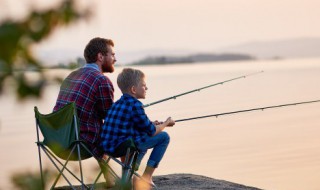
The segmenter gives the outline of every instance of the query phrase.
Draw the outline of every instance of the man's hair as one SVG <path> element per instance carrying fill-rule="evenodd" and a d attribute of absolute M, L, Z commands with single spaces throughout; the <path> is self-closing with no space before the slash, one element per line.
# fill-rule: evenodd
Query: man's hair
<path fill-rule="evenodd" d="M 145 77 L 145 74 L 141 71 L 136 69 L 128 68 L 124 68 L 120 74 L 118 75 L 117 79 L 117 83 L 119 87 L 122 92 L 123 93 L 127 93 L 129 92 L 131 87 L 134 86 L 138 85 L 141 80 L 141 79 Z"/>
<path fill-rule="evenodd" d="M 97 61 L 97 54 L 99 53 L 103 53 L 101 54 L 106 55 L 108 50 L 107 45 L 114 47 L 114 44 L 112 40 L 98 37 L 91 39 L 84 49 L 84 56 L 86 60 L 87 63 L 93 63 Z"/>

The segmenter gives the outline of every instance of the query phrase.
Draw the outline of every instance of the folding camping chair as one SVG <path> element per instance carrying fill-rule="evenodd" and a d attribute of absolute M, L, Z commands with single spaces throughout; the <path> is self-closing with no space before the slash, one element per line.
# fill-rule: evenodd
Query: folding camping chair
<path fill-rule="evenodd" d="M 93 156 L 93 155 L 86 146 L 84 142 L 79 140 L 79 130 L 77 117 L 74 103 L 69 103 L 62 108 L 56 112 L 50 114 L 44 115 L 40 113 L 36 107 L 34 108 L 36 120 L 37 137 L 37 141 L 39 156 L 40 169 L 42 182 L 42 186 L 44 187 L 43 174 L 42 162 L 41 153 L 40 149 L 45 153 L 54 166 L 59 172 L 59 173 L 50 189 L 54 189 L 61 175 L 67 182 L 72 189 L 75 189 L 71 182 L 63 172 L 66 171 L 73 176 L 76 180 L 80 182 L 82 189 L 90 189 L 84 182 L 83 177 L 82 165 L 81 161 L 89 158 Z M 80 179 L 72 171 L 68 169 L 67 165 L 69 161 L 79 161 Z M 41 132 L 43 137 L 43 142 L 40 141 L 39 128 Z M 97 181 L 101 174 L 99 174 L 96 180 Z M 64 163 L 59 159 L 65 160 Z"/>
<path fill-rule="evenodd" d="M 40 170 L 42 182 L 42 187 L 44 188 L 43 170 L 42 166 L 41 149 L 59 172 L 59 173 L 50 189 L 54 189 L 60 177 L 63 177 L 72 189 L 75 189 L 71 182 L 63 172 L 67 172 L 77 180 L 81 185 L 81 189 L 94 189 L 96 184 L 102 173 L 102 171 L 99 172 L 91 188 L 84 183 L 83 176 L 82 165 L 81 161 L 93 157 L 92 152 L 87 147 L 84 141 L 79 140 L 79 127 L 75 103 L 71 103 L 67 104 L 59 110 L 53 113 L 44 115 L 39 112 L 37 107 L 34 108 L 36 121 L 37 141 L 36 143 L 38 147 Z M 108 171 L 114 176 L 117 181 L 120 181 L 120 189 L 126 189 L 130 188 L 132 175 L 134 174 L 140 177 L 135 171 L 135 163 L 137 155 L 137 151 L 132 140 L 130 138 L 127 142 L 123 143 L 116 153 L 117 154 L 111 156 L 106 160 L 100 161 Z M 108 164 L 111 159 L 122 166 L 122 175 L 121 180 Z M 79 161 L 80 179 L 67 167 L 69 161 Z M 126 158 L 124 164 L 114 157 L 125 156 Z M 43 137 L 43 141 L 40 141 L 39 128 Z M 60 159 L 65 160 L 64 164 Z"/>

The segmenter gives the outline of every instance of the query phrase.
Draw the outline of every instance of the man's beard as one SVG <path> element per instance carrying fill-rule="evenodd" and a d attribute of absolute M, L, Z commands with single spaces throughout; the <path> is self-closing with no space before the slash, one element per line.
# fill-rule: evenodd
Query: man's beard
<path fill-rule="evenodd" d="M 110 73 L 114 72 L 114 68 L 113 64 L 109 63 L 111 64 L 104 63 L 106 64 L 103 64 L 101 68 L 103 73 Z"/>

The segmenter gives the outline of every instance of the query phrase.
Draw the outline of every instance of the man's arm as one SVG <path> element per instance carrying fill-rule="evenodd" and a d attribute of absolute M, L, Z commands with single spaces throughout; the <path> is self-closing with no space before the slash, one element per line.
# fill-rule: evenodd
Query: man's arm
<path fill-rule="evenodd" d="M 109 108 L 110 108 L 114 101 L 114 88 L 110 80 L 108 79 L 107 79 L 100 84 L 97 90 L 97 102 L 96 104 L 97 112 L 99 115 L 99 117 L 103 119 L 106 115 Z"/>

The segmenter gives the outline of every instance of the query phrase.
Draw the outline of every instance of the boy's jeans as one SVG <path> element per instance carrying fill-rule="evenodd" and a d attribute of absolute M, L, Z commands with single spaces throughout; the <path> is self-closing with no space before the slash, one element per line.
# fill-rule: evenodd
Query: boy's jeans
<path fill-rule="evenodd" d="M 146 142 L 142 143 L 140 143 L 137 147 L 139 151 L 138 158 L 137 156 L 137 161 L 138 167 L 140 164 L 142 159 L 146 153 L 148 149 L 154 148 L 153 149 L 147 163 L 147 166 L 155 168 L 157 168 L 166 151 L 168 145 L 170 141 L 170 137 L 169 136 L 166 132 L 163 131 L 158 134 L 154 136 L 147 138 Z"/>

